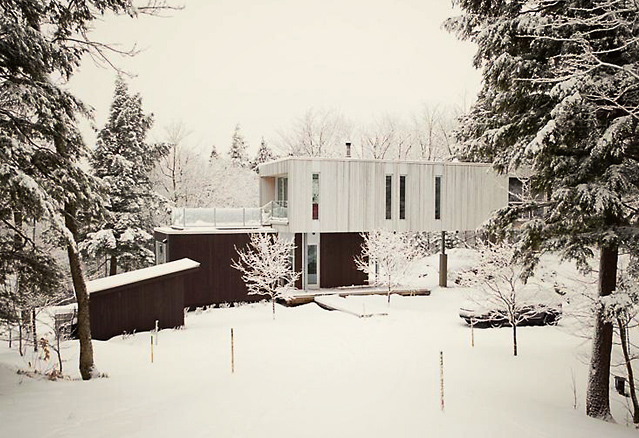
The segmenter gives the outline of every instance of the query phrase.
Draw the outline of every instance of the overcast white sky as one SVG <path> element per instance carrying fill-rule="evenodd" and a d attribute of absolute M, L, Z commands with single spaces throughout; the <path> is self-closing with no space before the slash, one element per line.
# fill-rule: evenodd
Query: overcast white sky
<path fill-rule="evenodd" d="M 142 94 L 144 110 L 156 116 L 151 140 L 161 140 L 167 124 L 182 121 L 191 132 L 190 141 L 207 149 L 214 143 L 219 152 L 227 152 L 235 125 L 239 123 L 252 152 L 256 150 L 262 136 L 274 144 L 278 131 L 284 130 L 309 108 L 337 110 L 355 123 L 367 123 L 374 117 L 387 114 L 404 117 L 419 110 L 424 104 L 461 103 L 465 96 L 474 96 L 479 88 L 480 76 L 470 63 L 475 48 L 441 29 L 442 21 L 456 13 L 448 0 L 183 0 L 184 10 L 173 12 L 170 18 L 109 19 L 97 25 L 93 36 L 104 42 L 121 44 L 124 49 L 136 43 L 143 51 L 132 59 L 113 58 L 118 65 L 138 76 L 129 80 L 130 90 Z M 97 128 L 101 128 L 107 118 L 116 74 L 111 70 L 97 67 L 88 57 L 70 83 L 73 91 L 96 111 Z"/>

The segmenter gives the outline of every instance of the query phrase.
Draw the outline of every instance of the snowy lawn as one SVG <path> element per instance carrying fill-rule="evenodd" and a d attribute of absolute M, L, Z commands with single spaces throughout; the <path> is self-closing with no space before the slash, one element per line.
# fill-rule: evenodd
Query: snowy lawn
<path fill-rule="evenodd" d="M 169 437 L 457 437 L 613 437 L 636 436 L 636 431 L 624 425 L 627 418 L 624 398 L 612 393 L 613 412 L 620 426 L 587 418 L 583 411 L 589 343 L 572 335 L 569 318 L 556 327 L 525 327 L 518 329 L 520 356 L 512 357 L 510 328 L 475 330 L 475 348 L 471 347 L 470 330 L 456 314 L 464 297 L 463 290 L 434 288 L 430 297 L 393 297 L 389 308 L 385 296 L 347 298 L 352 306 L 386 310 L 389 315 L 360 318 L 338 311 L 330 312 L 311 304 L 293 308 L 277 307 L 276 320 L 272 320 L 270 304 L 262 303 L 188 314 L 184 330 L 161 330 L 154 352 L 154 363 L 150 363 L 150 333 L 140 333 L 125 339 L 117 337 L 105 342 L 94 341 L 96 365 L 110 377 L 85 382 L 68 380 L 53 382 L 16 375 L 15 366 L 27 368 L 15 350 L 9 351 L 5 342 L 0 348 L 0 421 L 3 437 Z M 76 341 L 65 345 L 66 370 L 78 378 Z M 444 351 L 445 411 L 440 410 L 439 352 Z M 230 373 L 230 328 L 235 337 L 235 374 Z M 574 410 L 572 375 L 576 382 L 578 408 Z M 431 267 L 425 283 L 436 278 Z"/>

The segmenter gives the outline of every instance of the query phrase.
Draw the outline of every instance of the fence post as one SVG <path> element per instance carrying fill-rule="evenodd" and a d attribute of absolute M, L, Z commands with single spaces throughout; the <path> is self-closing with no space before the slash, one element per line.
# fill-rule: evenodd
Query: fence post
<path fill-rule="evenodd" d="M 231 328 L 231 370 L 233 374 L 234 372 L 234 337 L 233 328 Z"/>
<path fill-rule="evenodd" d="M 444 400 L 444 366 L 443 351 L 440 351 L 440 401 L 441 411 L 443 412 L 445 407 Z"/>
<path fill-rule="evenodd" d="M 151 354 L 151 363 L 155 362 L 154 361 L 153 352 L 153 335 L 152 333 L 150 338 Z"/>
<path fill-rule="evenodd" d="M 471 347 L 474 347 L 474 318 L 471 318 Z"/>
<path fill-rule="evenodd" d="M 159 331 L 159 320 L 155 320 L 155 343 L 156 347 L 158 345 Z"/>
<path fill-rule="evenodd" d="M 439 256 L 439 287 L 447 287 L 447 256 L 445 252 L 446 242 L 445 243 L 446 235 L 446 231 L 441 231 L 441 252 Z"/>

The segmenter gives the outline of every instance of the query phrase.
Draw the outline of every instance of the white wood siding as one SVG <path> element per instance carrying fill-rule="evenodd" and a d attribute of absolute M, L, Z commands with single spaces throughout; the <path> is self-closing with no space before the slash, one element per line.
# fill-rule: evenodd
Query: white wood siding
<path fill-rule="evenodd" d="M 487 164 L 407 162 L 396 162 L 348 159 L 323 159 L 289 158 L 260 166 L 260 176 L 289 175 L 289 191 L 288 226 L 276 226 L 280 231 L 296 233 L 303 232 L 359 232 L 377 229 L 389 229 L 401 231 L 473 230 L 490 217 L 491 213 L 507 204 L 507 176 L 497 176 Z M 312 175 L 315 171 L 320 174 L 319 220 L 312 220 L 311 198 L 312 188 Z M 385 175 L 393 176 L 392 220 L 385 220 Z M 406 175 L 406 220 L 399 220 L 400 175 Z M 441 220 L 435 220 L 435 175 L 442 175 Z M 263 187 L 262 194 L 270 193 L 270 187 Z M 268 178 L 264 178 L 262 184 L 269 185 Z"/>

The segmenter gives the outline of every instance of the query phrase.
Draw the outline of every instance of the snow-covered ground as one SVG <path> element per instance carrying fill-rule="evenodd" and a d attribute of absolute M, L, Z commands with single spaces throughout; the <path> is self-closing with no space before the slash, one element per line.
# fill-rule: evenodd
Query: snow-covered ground
<path fill-rule="evenodd" d="M 465 292 L 459 288 L 437 289 L 434 266 L 420 265 L 421 285 L 433 287 L 429 297 L 393 297 L 388 307 L 385 296 L 347 298 L 350 306 L 384 310 L 388 315 L 359 318 L 339 311 L 329 312 L 312 303 L 294 308 L 277 307 L 276 320 L 272 320 L 270 304 L 263 303 L 189 313 L 183 330 L 161 330 L 151 364 L 149 332 L 94 343 L 96 365 L 109 376 L 87 382 L 76 380 L 49 381 L 16 374 L 16 367 L 29 368 L 16 349 L 9 350 L 5 341 L 0 347 L 0 435 L 8 437 L 274 437 L 574 437 L 613 437 L 636 436 L 637 431 L 625 426 L 628 417 L 624 397 L 611 393 L 613 412 L 619 424 L 610 424 L 588 418 L 583 412 L 589 342 L 574 335 L 573 320 L 568 317 L 556 327 L 523 327 L 519 329 L 519 357 L 512 357 L 510 328 L 475 330 L 475 347 L 471 347 L 471 331 L 456 314 Z M 64 344 L 65 371 L 78 378 L 76 341 Z M 450 253 L 451 270 L 473 262 L 463 251 Z M 445 410 L 440 409 L 440 350 L 444 352 Z M 230 330 L 234 329 L 235 373 L 231 373 Z"/>

